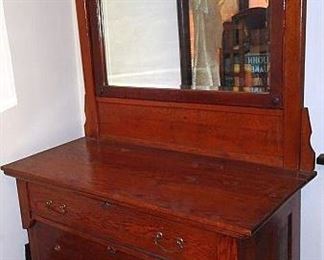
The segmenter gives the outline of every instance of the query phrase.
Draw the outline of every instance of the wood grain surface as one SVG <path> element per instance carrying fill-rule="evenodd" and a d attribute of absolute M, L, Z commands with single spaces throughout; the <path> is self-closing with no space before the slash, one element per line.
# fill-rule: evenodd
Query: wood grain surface
<path fill-rule="evenodd" d="M 272 214 L 279 207 L 292 195 L 316 175 L 311 172 L 292 171 L 250 163 L 228 160 L 151 148 L 141 146 L 111 142 L 102 142 L 86 138 L 80 139 L 3 167 L 5 173 L 20 179 L 60 186 L 64 188 L 109 200 L 173 220 L 179 220 L 196 225 L 228 235 L 236 237 L 250 237 Z"/>

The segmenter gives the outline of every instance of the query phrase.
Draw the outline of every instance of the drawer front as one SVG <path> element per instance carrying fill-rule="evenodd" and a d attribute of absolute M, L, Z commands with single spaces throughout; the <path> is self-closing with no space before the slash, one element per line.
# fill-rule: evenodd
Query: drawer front
<path fill-rule="evenodd" d="M 136 210 L 111 203 L 107 201 L 102 201 L 59 189 L 55 189 L 33 184 L 29 184 L 29 189 L 33 218 L 39 216 L 65 225 L 78 230 L 103 239 L 111 239 L 127 247 L 140 249 L 151 254 L 169 259 L 216 259 L 229 260 L 236 259 L 236 241 L 232 238 L 206 231 L 186 226 L 180 223 L 168 221 L 164 219 L 140 212 Z"/>
<path fill-rule="evenodd" d="M 36 222 L 34 226 L 29 229 L 30 245 L 31 243 L 32 255 L 33 259 L 38 260 L 77 260 L 83 260 L 96 259 L 105 260 L 114 259 L 123 260 L 140 259 L 123 252 L 118 247 L 107 244 L 108 245 L 103 245 L 60 230 L 39 222 Z"/>

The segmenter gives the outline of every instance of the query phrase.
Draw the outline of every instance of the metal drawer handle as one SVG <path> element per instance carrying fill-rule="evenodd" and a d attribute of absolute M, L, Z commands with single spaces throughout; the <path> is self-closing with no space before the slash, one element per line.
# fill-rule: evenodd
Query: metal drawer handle
<path fill-rule="evenodd" d="M 107 249 L 109 254 L 112 255 L 116 255 L 118 251 L 117 250 L 117 249 L 112 246 L 108 246 Z"/>
<path fill-rule="evenodd" d="M 62 248 L 61 247 L 59 244 L 56 244 L 53 249 L 58 252 L 59 250 L 60 252 Z"/>
<path fill-rule="evenodd" d="M 163 251 L 167 253 L 174 253 L 181 252 L 184 248 L 184 240 L 182 238 L 178 237 L 176 238 L 175 243 L 176 244 L 176 248 L 172 249 L 168 249 L 164 247 L 161 243 L 163 238 L 163 234 L 162 232 L 158 232 L 155 237 L 154 241 L 155 245 L 156 245 Z"/>
<path fill-rule="evenodd" d="M 46 200 L 45 206 L 47 209 L 52 211 L 63 215 L 67 213 L 67 209 L 66 211 L 67 206 L 64 204 L 61 205 L 56 208 L 53 204 L 53 201 L 51 200 L 47 201 Z"/>
<path fill-rule="evenodd" d="M 112 207 L 112 204 L 106 201 L 102 204 L 102 208 L 104 209 L 108 209 Z"/>

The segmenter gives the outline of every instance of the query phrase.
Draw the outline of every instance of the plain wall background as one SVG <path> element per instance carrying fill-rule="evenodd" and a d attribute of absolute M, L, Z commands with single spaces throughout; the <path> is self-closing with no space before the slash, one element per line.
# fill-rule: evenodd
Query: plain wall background
<path fill-rule="evenodd" d="M 83 132 L 83 108 L 81 104 L 82 93 L 81 88 L 82 84 L 79 61 L 80 57 L 78 43 L 76 36 L 76 26 L 74 10 L 74 2 L 69 0 L 36 0 L 32 1 L 26 0 L 6 0 L 4 6 L 7 26 L 12 55 L 18 102 L 17 106 L 0 114 L 0 165 L 16 160 L 82 136 Z M 27 240 L 26 232 L 21 227 L 15 182 L 13 178 L 5 177 L 1 171 L 0 176 L 0 260 L 17 260 L 24 259 L 24 245 Z"/>
<path fill-rule="evenodd" d="M 5 0 L 5 11 L 12 54 L 18 100 L 18 106 L 7 111 L 0 115 L 0 164 L 16 160 L 37 152 L 79 137 L 83 135 L 83 91 L 77 26 L 75 17 L 74 0 Z M 313 130 L 312 143 L 317 153 L 324 152 L 324 91 L 323 87 L 324 63 L 323 51 L 324 27 L 324 0 L 308 0 L 307 50 L 306 69 L 305 103 L 310 109 Z M 303 190 L 302 219 L 302 241 L 301 250 L 302 260 L 324 260 L 324 223 L 324 167 L 318 167 L 318 177 L 307 187 Z M 24 250 L 23 246 L 27 240 L 26 233 L 21 227 L 15 183 L 13 179 L 5 176 L 1 172 L 0 177 L 0 260 L 17 260 L 24 259 Z"/>
<path fill-rule="evenodd" d="M 305 98 L 305 106 L 309 107 L 313 131 L 312 140 L 312 145 L 317 155 L 324 152 L 324 49 L 324 0 L 308 0 L 307 27 L 306 58 Z M 302 224 L 301 229 L 302 233 L 301 240 L 301 260 L 324 260 L 324 166 L 317 166 L 318 175 L 315 180 L 310 183 L 302 192 Z"/>

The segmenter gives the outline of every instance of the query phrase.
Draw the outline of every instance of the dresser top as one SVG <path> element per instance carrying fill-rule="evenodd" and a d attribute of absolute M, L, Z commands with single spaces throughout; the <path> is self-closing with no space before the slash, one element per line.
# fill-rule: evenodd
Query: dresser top
<path fill-rule="evenodd" d="M 125 205 L 144 211 L 150 214 L 161 216 L 177 221 L 185 222 L 236 237 L 249 237 L 261 226 L 265 223 L 274 212 L 297 191 L 315 176 L 315 173 L 308 173 L 297 171 L 291 171 L 249 163 L 215 158 L 165 150 L 111 141 L 99 141 L 87 138 L 82 138 L 74 141 L 7 165 L 2 167 L 6 174 L 21 179 L 33 182 L 53 185 Z"/>

